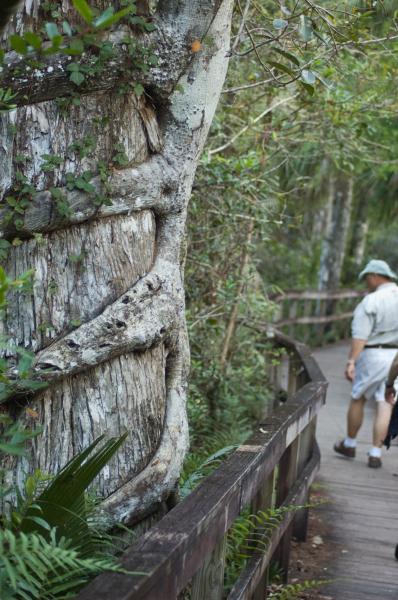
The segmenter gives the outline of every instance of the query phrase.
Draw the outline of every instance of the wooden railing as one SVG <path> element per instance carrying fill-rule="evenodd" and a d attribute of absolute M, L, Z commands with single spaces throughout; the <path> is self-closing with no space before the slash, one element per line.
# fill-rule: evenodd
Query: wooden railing
<path fill-rule="evenodd" d="M 325 401 L 327 382 L 307 347 L 277 333 L 273 342 L 286 349 L 284 364 L 275 366 L 272 376 L 280 386 L 285 385 L 288 400 L 276 408 L 255 430 L 252 436 L 231 455 L 216 471 L 205 479 L 194 491 L 137 541 L 122 557 L 123 568 L 138 574 L 107 573 L 98 577 L 78 595 L 78 600 L 176 600 L 184 589 L 184 596 L 196 600 L 220 600 L 224 597 L 223 586 L 227 534 L 237 518 L 247 506 L 254 512 L 272 507 L 303 506 L 307 501 L 310 487 L 319 466 L 320 457 L 315 438 L 316 416 Z M 287 574 L 291 535 L 303 540 L 306 536 L 308 508 L 296 511 L 288 509 L 278 527 L 273 529 L 265 551 L 254 551 L 228 596 L 228 600 L 265 599 L 267 584 L 267 568 L 272 559 L 276 561 Z"/>
<path fill-rule="evenodd" d="M 271 299 L 278 304 L 279 308 L 275 321 L 275 326 L 282 331 L 290 336 L 303 341 L 311 346 L 320 345 L 350 337 L 350 322 L 355 306 L 364 295 L 363 291 L 344 289 L 343 290 L 329 291 L 308 290 L 302 291 L 292 290 L 279 294 L 272 295 Z"/>

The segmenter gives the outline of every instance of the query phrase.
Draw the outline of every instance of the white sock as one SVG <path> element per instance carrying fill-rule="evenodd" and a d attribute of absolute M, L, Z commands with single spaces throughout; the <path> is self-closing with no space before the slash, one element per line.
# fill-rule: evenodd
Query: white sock
<path fill-rule="evenodd" d="M 354 438 L 346 437 L 343 442 L 343 445 L 347 448 L 356 448 L 357 442 L 356 438 Z"/>
<path fill-rule="evenodd" d="M 374 457 L 381 458 L 382 454 L 382 452 L 381 448 L 373 446 L 368 453 L 370 457 Z"/>

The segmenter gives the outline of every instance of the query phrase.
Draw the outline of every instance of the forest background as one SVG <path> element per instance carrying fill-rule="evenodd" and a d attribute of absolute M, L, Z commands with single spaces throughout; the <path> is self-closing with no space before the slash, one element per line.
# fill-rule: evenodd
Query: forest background
<path fill-rule="evenodd" d="M 205 456 L 225 445 L 240 442 L 259 418 L 268 394 L 263 378 L 267 362 L 278 359 L 268 353 L 261 327 L 273 320 L 276 308 L 271 296 L 285 290 L 361 288 L 356 275 L 369 258 L 385 259 L 395 270 L 398 266 L 397 231 L 397 116 L 396 89 L 397 69 L 395 32 L 398 5 L 394 2 L 317 3 L 313 9 L 323 34 L 312 28 L 309 18 L 291 12 L 283 2 L 238 2 L 235 18 L 235 42 L 227 80 L 194 185 L 189 217 L 186 288 L 192 363 L 188 405 L 192 440 L 188 471 L 198 467 Z M 260 21 L 267 30 L 268 40 L 256 50 L 249 32 L 258 33 Z M 289 52 L 283 53 L 274 44 L 285 36 Z M 296 45 L 291 30 L 299 31 Z"/>

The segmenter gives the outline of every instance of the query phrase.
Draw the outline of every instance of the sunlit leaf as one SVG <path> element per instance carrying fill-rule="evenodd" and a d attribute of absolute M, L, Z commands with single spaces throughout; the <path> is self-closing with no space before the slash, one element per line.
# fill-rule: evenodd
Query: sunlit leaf
<path fill-rule="evenodd" d="M 286 19 L 277 18 L 273 20 L 273 27 L 278 30 L 280 30 L 285 29 L 288 25 L 288 21 L 284 20 Z"/>
<path fill-rule="evenodd" d="M 91 24 L 93 20 L 94 16 L 93 12 L 91 8 L 86 1 L 87 0 L 72 0 L 73 5 L 75 8 L 79 13 L 86 23 Z"/>
<path fill-rule="evenodd" d="M 306 42 L 310 41 L 313 37 L 313 29 L 311 19 L 305 15 L 300 15 L 300 19 L 299 23 L 298 32 L 301 39 Z"/>
<path fill-rule="evenodd" d="M 114 24 L 118 22 L 122 19 L 127 15 L 132 12 L 132 6 L 123 9 L 115 13 L 113 7 L 110 7 L 103 12 L 94 22 L 94 26 L 98 29 L 109 27 Z"/>
<path fill-rule="evenodd" d="M 310 85 L 312 85 L 314 84 L 316 80 L 316 76 L 311 70 L 303 69 L 301 73 L 301 77 L 304 82 Z"/>
<path fill-rule="evenodd" d="M 51 41 L 52 39 L 60 37 L 59 31 L 57 26 L 55 23 L 49 22 L 45 24 L 45 29 L 47 34 Z"/>

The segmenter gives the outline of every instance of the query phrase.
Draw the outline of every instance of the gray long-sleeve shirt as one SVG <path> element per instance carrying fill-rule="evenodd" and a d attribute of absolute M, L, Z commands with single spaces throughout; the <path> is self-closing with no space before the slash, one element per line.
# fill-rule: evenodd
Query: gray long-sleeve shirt
<path fill-rule="evenodd" d="M 352 337 L 358 339 L 366 340 L 369 345 L 385 344 L 398 346 L 398 286 L 393 282 L 380 285 L 375 291 L 367 295 L 360 303 L 355 310 L 352 323 Z"/>

